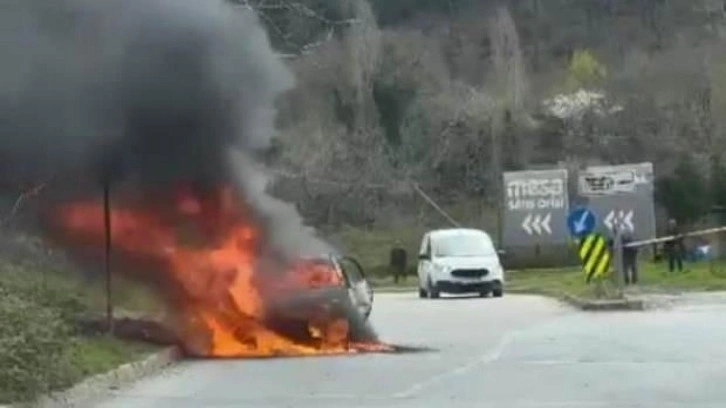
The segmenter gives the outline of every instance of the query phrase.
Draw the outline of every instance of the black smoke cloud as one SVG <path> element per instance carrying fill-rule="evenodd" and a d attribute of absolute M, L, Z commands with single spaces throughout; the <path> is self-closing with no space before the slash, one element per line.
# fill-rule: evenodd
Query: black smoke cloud
<path fill-rule="evenodd" d="M 0 60 L 0 150 L 4 174 L 25 178 L 38 178 L 71 168 L 84 168 L 93 173 L 116 180 L 135 178 L 144 182 L 165 182 L 171 179 L 205 179 L 223 174 L 226 150 L 233 146 L 246 151 L 265 147 L 273 133 L 274 99 L 293 84 L 290 74 L 274 55 L 266 35 L 251 12 L 218 0 L 5 0 L 0 7 Z"/>
<path fill-rule="evenodd" d="M 267 147 L 274 133 L 275 99 L 294 85 L 291 74 L 275 54 L 256 16 L 248 9 L 220 0 L 4 0 L 0 8 L 0 173 L 4 179 L 38 181 L 64 174 L 83 174 L 95 182 L 130 183 L 143 187 L 185 182 L 201 185 L 232 181 L 248 205 L 252 206 L 267 230 L 271 243 L 289 255 L 326 252 L 330 249 L 307 229 L 293 207 L 266 194 L 267 171 L 253 160 L 255 151 Z"/>

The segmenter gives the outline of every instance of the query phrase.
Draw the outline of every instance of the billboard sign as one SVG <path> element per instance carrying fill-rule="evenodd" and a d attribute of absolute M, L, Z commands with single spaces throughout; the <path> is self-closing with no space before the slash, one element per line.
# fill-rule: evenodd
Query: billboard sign
<path fill-rule="evenodd" d="M 510 172 L 504 173 L 504 205 L 505 209 L 504 214 L 503 244 L 508 247 L 529 246 L 540 244 L 553 244 L 565 242 L 568 236 L 567 219 L 569 205 L 567 183 L 567 171 L 562 168 L 552 170 Z"/>
<path fill-rule="evenodd" d="M 611 233 L 616 229 L 632 234 L 635 239 L 649 239 L 655 237 L 656 232 L 655 219 L 654 188 L 654 181 L 653 165 L 648 163 L 622 165 L 590 167 L 581 172 L 578 177 L 578 195 L 587 201 L 587 206 L 598 215 L 599 224 L 606 232 Z"/>

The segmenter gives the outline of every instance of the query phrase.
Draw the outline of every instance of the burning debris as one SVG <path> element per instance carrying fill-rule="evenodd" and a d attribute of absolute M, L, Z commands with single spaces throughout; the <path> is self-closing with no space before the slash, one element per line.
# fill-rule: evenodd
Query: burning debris
<path fill-rule="evenodd" d="M 266 147 L 273 134 L 274 100 L 292 84 L 290 74 L 276 57 L 254 15 L 220 0 L 61 0 L 10 0 L 0 16 L 0 26 L 9 27 L 9 41 L 0 41 L 0 57 L 12 63 L 0 67 L 0 156 L 6 159 L 4 171 L 15 178 L 32 179 L 54 175 L 56 181 L 79 173 L 95 175 L 86 188 L 81 179 L 55 187 L 66 192 L 46 205 L 44 226 L 50 237 L 80 259 L 93 260 L 103 256 L 105 228 L 103 203 L 87 197 L 98 194 L 100 184 L 111 185 L 114 192 L 110 234 L 118 269 L 153 286 L 169 307 L 171 329 L 190 355 L 209 357 L 245 357 L 328 354 L 387 350 L 348 302 L 343 284 L 333 271 L 300 259 L 331 250 L 306 229 L 292 207 L 267 195 L 265 170 L 253 161 L 257 151 Z"/>

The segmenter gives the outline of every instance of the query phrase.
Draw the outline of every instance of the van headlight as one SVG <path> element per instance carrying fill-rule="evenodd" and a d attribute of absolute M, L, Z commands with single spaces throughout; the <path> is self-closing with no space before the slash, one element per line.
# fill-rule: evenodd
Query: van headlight
<path fill-rule="evenodd" d="M 448 274 L 452 271 L 452 267 L 448 265 L 439 265 L 438 268 L 439 272 L 443 274 Z"/>

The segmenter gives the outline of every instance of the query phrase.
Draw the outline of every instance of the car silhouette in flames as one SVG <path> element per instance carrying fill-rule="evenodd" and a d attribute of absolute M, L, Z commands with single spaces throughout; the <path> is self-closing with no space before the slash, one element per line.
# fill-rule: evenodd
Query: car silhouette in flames
<path fill-rule="evenodd" d="M 340 337 L 345 337 L 354 342 L 369 341 L 372 332 L 366 323 L 372 311 L 374 293 L 361 265 L 355 258 L 330 254 L 299 259 L 296 267 L 307 272 L 304 276 L 308 283 L 306 290 L 297 289 L 282 292 L 268 298 L 266 306 L 267 316 L 266 325 L 286 337 L 299 339 L 307 343 L 314 343 L 319 339 L 335 343 L 331 338 L 336 338 L 335 330 L 340 330 Z M 299 277 L 303 274 L 293 274 Z"/>

